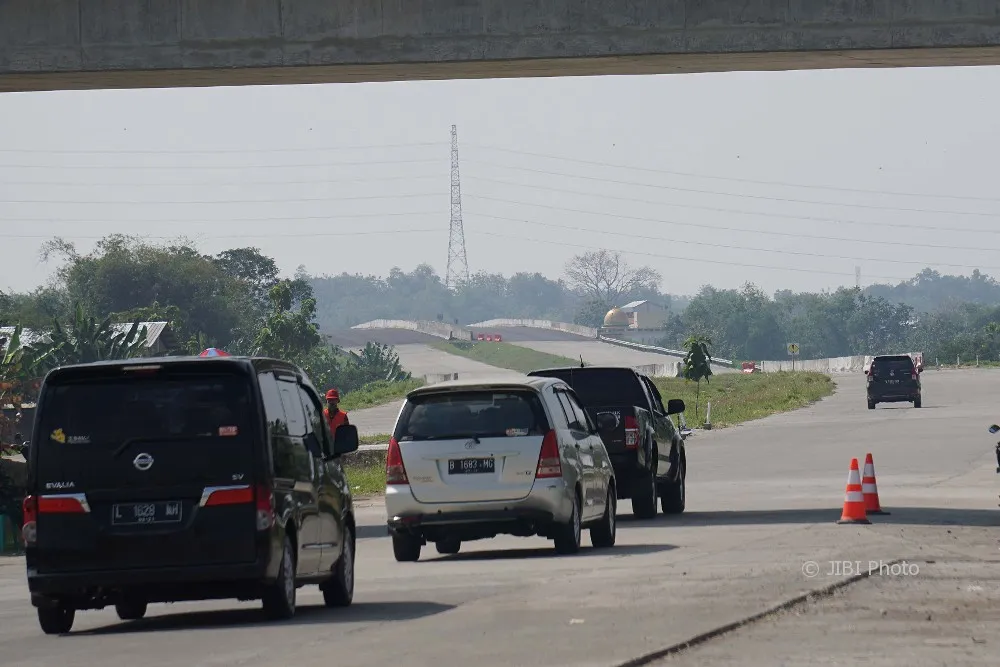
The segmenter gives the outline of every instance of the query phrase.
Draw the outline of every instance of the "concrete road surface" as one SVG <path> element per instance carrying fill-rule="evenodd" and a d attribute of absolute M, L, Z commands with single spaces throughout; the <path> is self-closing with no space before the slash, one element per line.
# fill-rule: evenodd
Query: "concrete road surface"
<path fill-rule="evenodd" d="M 645 654 L 670 653 L 657 664 L 763 667 L 778 665 L 995 665 L 1000 646 L 999 488 L 988 425 L 1000 419 L 994 388 L 1000 384 L 1000 373 L 986 371 L 926 372 L 922 410 L 903 405 L 866 410 L 862 376 L 840 377 L 838 393 L 811 408 L 728 430 L 698 433 L 689 439 L 688 513 L 636 522 L 623 500 L 617 545 L 608 551 L 586 547 L 575 557 L 556 557 L 546 540 L 508 538 L 465 544 L 460 554 L 441 558 L 430 546 L 419 563 L 396 564 L 384 528 L 384 510 L 377 500 L 360 507 L 356 605 L 346 610 L 326 611 L 316 590 L 302 589 L 299 616 L 287 623 L 262 623 L 256 604 L 208 603 L 154 606 L 147 621 L 121 624 L 112 611 L 82 612 L 71 637 L 43 637 L 28 601 L 18 558 L 0 567 L 0 658 L 4 667 L 225 666 L 321 665 L 435 667 L 473 663 L 480 667 L 610 667 Z M 874 454 L 882 505 L 892 514 L 872 518 L 872 526 L 838 525 L 850 457 L 862 459 L 868 450 Z M 770 610 L 801 595 L 849 580 L 847 572 L 873 564 L 874 575 L 681 651 L 668 649 Z M 906 571 L 879 568 L 907 558 Z M 834 571 L 832 561 L 853 564 Z"/>
<path fill-rule="evenodd" d="M 338 345 L 347 349 L 363 348 L 369 342 L 377 342 L 385 345 L 424 344 L 442 340 L 441 338 L 431 335 L 405 329 L 348 329 L 342 330 L 323 331 L 331 344 Z"/>
<path fill-rule="evenodd" d="M 500 334 L 504 342 L 558 341 L 582 342 L 593 340 L 591 338 L 555 329 L 548 329 L 529 327 L 500 327 L 496 328 L 476 327 L 468 327 L 476 333 L 491 334 Z"/>

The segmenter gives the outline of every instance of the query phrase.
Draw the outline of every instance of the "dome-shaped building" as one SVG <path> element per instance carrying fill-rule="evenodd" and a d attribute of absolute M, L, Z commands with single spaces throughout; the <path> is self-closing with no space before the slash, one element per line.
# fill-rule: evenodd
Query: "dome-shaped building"
<path fill-rule="evenodd" d="M 604 319 L 604 328 L 627 328 L 629 325 L 629 321 L 628 314 L 616 307 L 608 311 Z"/>

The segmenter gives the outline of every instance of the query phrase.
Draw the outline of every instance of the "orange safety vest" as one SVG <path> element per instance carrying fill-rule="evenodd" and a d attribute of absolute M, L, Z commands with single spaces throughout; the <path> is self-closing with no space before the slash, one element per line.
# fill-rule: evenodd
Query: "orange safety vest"
<path fill-rule="evenodd" d="M 331 433 L 335 435 L 337 428 L 342 425 L 349 424 L 347 417 L 347 413 L 339 409 L 332 417 L 329 411 L 329 408 L 324 408 L 324 415 L 330 427 Z"/>

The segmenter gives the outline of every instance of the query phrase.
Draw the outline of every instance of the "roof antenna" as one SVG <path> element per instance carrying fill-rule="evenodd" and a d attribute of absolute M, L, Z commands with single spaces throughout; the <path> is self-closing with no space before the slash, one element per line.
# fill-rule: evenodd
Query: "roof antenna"
<path fill-rule="evenodd" d="M 585 367 L 585 364 L 581 353 L 580 358 L 580 367 L 583 368 Z"/>

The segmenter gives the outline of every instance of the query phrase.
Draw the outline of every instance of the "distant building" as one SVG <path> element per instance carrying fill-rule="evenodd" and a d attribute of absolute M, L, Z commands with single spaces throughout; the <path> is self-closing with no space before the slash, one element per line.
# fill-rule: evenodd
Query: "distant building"
<path fill-rule="evenodd" d="M 638 300 L 624 305 L 620 309 L 628 318 L 628 328 L 636 330 L 657 330 L 662 329 L 668 313 L 667 308 L 661 304 L 645 300 Z"/>

